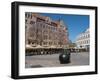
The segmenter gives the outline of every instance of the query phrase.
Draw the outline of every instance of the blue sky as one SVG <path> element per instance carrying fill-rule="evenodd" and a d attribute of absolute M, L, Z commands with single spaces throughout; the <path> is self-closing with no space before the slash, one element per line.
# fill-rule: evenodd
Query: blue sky
<path fill-rule="evenodd" d="M 63 20 L 65 25 L 68 29 L 69 33 L 69 39 L 73 42 L 75 42 L 77 35 L 78 35 L 86 30 L 89 26 L 89 15 L 80 15 L 66 14 L 53 14 L 45 13 L 41 13 L 41 15 L 47 16 L 51 18 L 53 20 L 59 20 L 59 19 Z"/>

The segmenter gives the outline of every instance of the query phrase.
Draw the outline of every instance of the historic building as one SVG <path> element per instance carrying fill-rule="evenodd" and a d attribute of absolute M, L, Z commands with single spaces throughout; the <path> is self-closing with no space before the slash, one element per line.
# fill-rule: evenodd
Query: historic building
<path fill-rule="evenodd" d="M 25 38 L 26 48 L 30 48 L 28 47 L 33 48 L 62 48 L 66 47 L 67 44 L 69 40 L 68 37 L 68 30 L 66 26 L 65 26 L 63 21 L 61 20 L 55 21 L 51 19 L 52 18 L 45 16 L 43 16 L 40 14 L 33 13 L 27 12 L 25 14 L 25 29 L 26 27 L 25 31 L 25 35 L 26 33 Z"/>
<path fill-rule="evenodd" d="M 86 29 L 86 31 L 78 35 L 76 41 L 77 48 L 82 48 L 89 49 L 90 45 L 90 33 L 89 29 L 90 28 Z"/>

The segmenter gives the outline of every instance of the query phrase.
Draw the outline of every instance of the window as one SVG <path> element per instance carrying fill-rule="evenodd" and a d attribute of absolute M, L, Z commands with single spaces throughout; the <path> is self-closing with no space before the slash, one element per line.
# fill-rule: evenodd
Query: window
<path fill-rule="evenodd" d="M 28 17 L 29 19 L 30 15 L 28 12 Z"/>
<path fill-rule="evenodd" d="M 25 26 L 25 29 L 27 29 L 27 26 Z"/>
<path fill-rule="evenodd" d="M 26 18 L 25 23 L 27 23 L 27 19 Z"/>
<path fill-rule="evenodd" d="M 89 33 L 88 36 L 89 37 L 90 37 Z"/>
<path fill-rule="evenodd" d="M 34 24 L 35 22 L 34 21 L 30 21 L 30 24 Z"/>
<path fill-rule="evenodd" d="M 44 35 L 44 40 L 48 39 L 47 38 L 47 35 Z"/>

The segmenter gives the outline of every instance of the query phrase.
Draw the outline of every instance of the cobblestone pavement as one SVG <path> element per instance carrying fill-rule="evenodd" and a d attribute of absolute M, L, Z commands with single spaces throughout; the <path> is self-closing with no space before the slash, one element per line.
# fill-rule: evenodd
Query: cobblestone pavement
<path fill-rule="evenodd" d="M 71 63 L 65 64 L 60 64 L 59 59 L 59 54 L 45 55 L 40 55 L 26 56 L 25 59 L 25 67 L 28 68 L 44 67 L 50 67 L 63 66 L 76 66 L 80 65 L 78 66 L 83 65 L 89 65 L 89 53 L 88 52 L 84 52 L 82 53 L 71 53 Z"/>

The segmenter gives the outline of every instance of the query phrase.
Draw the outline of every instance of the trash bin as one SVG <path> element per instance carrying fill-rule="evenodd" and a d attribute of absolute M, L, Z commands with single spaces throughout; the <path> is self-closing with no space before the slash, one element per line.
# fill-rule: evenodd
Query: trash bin
<path fill-rule="evenodd" d="M 61 64 L 65 64 L 70 63 L 70 51 L 68 49 L 64 49 L 64 52 L 63 50 L 62 54 L 59 55 L 59 60 Z"/>

